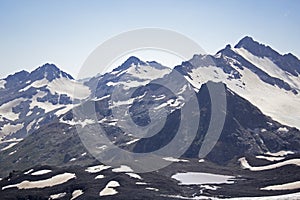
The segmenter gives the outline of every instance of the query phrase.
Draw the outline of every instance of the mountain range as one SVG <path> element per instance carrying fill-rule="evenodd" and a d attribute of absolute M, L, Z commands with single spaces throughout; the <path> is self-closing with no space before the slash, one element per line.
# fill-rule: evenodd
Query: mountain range
<path fill-rule="evenodd" d="M 143 61 L 133 56 L 129 58 L 121 65 L 112 71 L 83 81 L 74 80 L 72 76 L 62 71 L 53 64 L 46 64 L 31 72 L 21 71 L 0 80 L 0 176 L 4 178 L 0 182 L 0 194 L 3 199 L 157 199 L 213 199 L 268 196 L 265 198 L 298 198 L 300 193 L 299 179 L 300 121 L 300 60 L 290 53 L 282 55 L 271 48 L 246 36 L 233 47 L 228 45 L 214 55 L 194 55 L 191 59 L 171 69 L 154 61 Z M 112 146 L 137 154 L 145 154 L 158 151 L 158 162 L 148 163 L 149 169 L 163 162 L 164 168 L 140 173 L 138 160 L 132 160 L 124 154 L 118 154 Z M 217 133 L 218 129 L 210 124 L 221 124 L 220 135 L 216 138 L 210 138 L 209 132 Z M 220 106 L 216 115 L 214 108 L 218 99 L 225 98 L 225 103 Z M 206 144 L 213 144 L 203 156 L 199 156 Z M 214 96 L 211 88 L 223 88 Z M 99 136 L 93 137 L 100 126 L 103 131 Z M 163 151 L 165 146 L 172 146 L 175 137 L 176 143 L 167 151 Z M 183 140 L 176 140 L 178 132 Z M 194 176 L 199 178 L 190 183 Z"/>

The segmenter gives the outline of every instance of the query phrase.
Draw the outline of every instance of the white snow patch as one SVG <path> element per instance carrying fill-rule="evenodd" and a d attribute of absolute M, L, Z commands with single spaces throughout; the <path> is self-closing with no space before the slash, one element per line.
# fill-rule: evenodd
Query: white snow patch
<path fill-rule="evenodd" d="M 256 158 L 263 159 L 270 161 L 279 161 L 285 159 L 285 157 L 273 157 L 260 155 L 258 156 L 256 156 Z"/>
<path fill-rule="evenodd" d="M 205 188 L 203 189 L 212 190 L 216 190 L 221 187 L 210 185 L 201 185 L 201 187 Z"/>
<path fill-rule="evenodd" d="M 64 107 L 64 106 L 57 104 L 58 105 L 53 105 L 53 104 L 47 101 L 45 102 L 40 102 L 36 100 L 39 98 L 41 98 L 48 94 L 47 93 L 43 91 L 37 91 L 39 92 L 32 97 L 32 102 L 30 104 L 30 109 L 32 109 L 37 106 L 38 107 L 44 109 L 46 113 L 51 111 L 60 107 Z"/>
<path fill-rule="evenodd" d="M 156 79 L 161 78 L 167 74 L 172 70 L 168 68 L 162 69 L 158 69 L 148 65 L 140 65 L 138 64 L 137 66 L 135 65 L 131 67 L 127 70 L 127 73 L 134 77 L 141 79 L 148 80 L 152 80 Z"/>
<path fill-rule="evenodd" d="M 38 80 L 33 82 L 27 86 L 22 89 L 19 90 L 19 92 L 22 92 L 27 90 L 32 87 L 35 88 L 40 88 L 45 86 L 50 82 L 45 78 Z"/>
<path fill-rule="evenodd" d="M 151 81 L 150 80 L 148 81 L 142 81 L 128 80 L 126 81 L 110 82 L 109 81 L 106 85 L 108 86 L 123 85 L 123 88 L 126 90 L 130 90 L 128 89 L 133 88 L 146 85 L 147 84 Z"/>
<path fill-rule="evenodd" d="M 2 128 L 2 132 L 6 135 L 15 133 L 21 129 L 23 128 L 24 124 L 25 123 L 20 124 L 20 123 L 15 125 L 9 124 L 5 124 Z"/>
<path fill-rule="evenodd" d="M 29 116 L 34 112 L 31 110 L 30 109 L 26 115 L 28 117 Z"/>
<path fill-rule="evenodd" d="M 150 187 L 147 187 L 145 188 L 146 190 L 159 191 L 159 189 Z"/>
<path fill-rule="evenodd" d="M 239 159 L 240 163 L 241 163 L 241 167 L 244 169 L 248 169 L 252 171 L 260 171 L 273 169 L 288 165 L 295 165 L 300 166 L 300 159 L 292 159 L 283 161 L 278 163 L 262 166 L 251 166 L 248 162 L 245 157 L 243 157 Z"/>
<path fill-rule="evenodd" d="M 224 183 L 231 184 L 235 182 L 232 179 L 236 178 L 232 176 L 231 176 L 215 174 L 208 173 L 194 172 L 188 172 L 184 173 L 178 173 L 170 177 L 179 181 L 181 185 L 194 185 L 213 184 Z"/>
<path fill-rule="evenodd" d="M 296 181 L 296 182 L 287 183 L 278 185 L 266 186 L 268 187 L 261 188 L 261 190 L 288 190 L 299 189 L 300 187 L 300 181 Z"/>
<path fill-rule="evenodd" d="M 25 172 L 23 173 L 25 174 L 29 174 L 35 170 L 31 169 Z"/>
<path fill-rule="evenodd" d="M 261 128 L 261 132 L 266 132 L 267 130 L 263 128 L 262 130 Z"/>
<path fill-rule="evenodd" d="M 167 157 L 163 158 L 164 160 L 172 162 L 189 162 L 189 160 L 181 159 L 170 157 Z"/>
<path fill-rule="evenodd" d="M 280 151 L 275 153 L 267 152 L 266 155 L 275 156 L 285 156 L 290 154 L 294 154 L 294 152 L 290 151 Z"/>
<path fill-rule="evenodd" d="M 118 187 L 121 185 L 116 181 L 110 181 L 107 185 L 106 187 Z"/>
<path fill-rule="evenodd" d="M 114 195 L 118 193 L 114 188 L 118 187 L 121 185 L 116 181 L 110 181 L 106 186 L 99 194 L 101 196 L 103 196 Z"/>
<path fill-rule="evenodd" d="M 30 87 L 39 88 L 46 86 L 54 96 L 55 93 L 59 94 L 65 94 L 73 99 L 83 99 L 89 96 L 90 95 L 90 91 L 88 87 L 83 84 L 83 83 L 63 77 L 61 77 L 50 82 L 45 78 L 34 82 L 24 88 L 18 91 L 20 91 L 20 92 L 28 90 Z"/>
<path fill-rule="evenodd" d="M 100 147 L 98 146 L 95 148 L 101 150 L 104 150 L 109 146 L 105 145 L 101 145 Z"/>
<path fill-rule="evenodd" d="M 140 140 L 139 137 L 138 139 L 134 139 L 126 143 L 128 145 L 129 145 L 136 142 Z"/>
<path fill-rule="evenodd" d="M 184 101 L 184 100 L 181 96 L 177 96 L 179 97 L 174 100 L 174 99 L 167 100 L 169 101 L 163 103 L 153 109 L 157 110 L 161 109 L 167 106 L 174 107 L 178 107 L 183 105 Z"/>
<path fill-rule="evenodd" d="M 73 119 L 71 120 L 64 121 L 61 117 L 60 122 L 69 124 L 70 125 L 81 125 L 82 127 L 83 128 L 88 125 L 91 124 L 95 124 L 96 122 L 92 119 L 84 119 L 82 122 L 81 120 L 75 121 Z"/>
<path fill-rule="evenodd" d="M 142 180 L 141 176 L 137 174 L 133 173 L 126 173 L 127 175 L 133 178 Z"/>
<path fill-rule="evenodd" d="M 26 128 L 27 132 L 29 132 L 32 128 L 33 124 L 37 121 L 35 120 L 32 121 L 28 124 Z"/>
<path fill-rule="evenodd" d="M 96 165 L 98 166 L 93 166 L 89 167 L 84 171 L 86 171 L 90 173 L 97 173 L 109 168 L 110 168 L 110 166 L 100 165 Z"/>
<path fill-rule="evenodd" d="M 0 144 L 4 143 L 13 142 L 19 142 L 23 140 L 23 138 L 11 138 L 13 139 L 9 139 L 1 141 L 0 140 Z"/>
<path fill-rule="evenodd" d="M 133 104 L 133 103 L 135 99 L 136 98 L 131 98 L 126 101 L 113 101 L 111 104 L 113 105 L 110 105 L 110 108 L 119 107 L 120 106 L 129 105 Z"/>
<path fill-rule="evenodd" d="M 172 70 L 168 68 L 162 69 L 157 69 L 153 67 L 146 65 L 141 65 L 137 64 L 139 65 L 133 65 L 129 68 L 121 73 L 123 74 L 123 75 L 120 81 L 116 82 L 109 82 L 105 85 L 112 86 L 119 85 L 123 85 L 123 89 L 127 90 L 131 88 L 142 86 L 147 84 L 152 80 L 156 79 L 161 78 L 167 74 Z M 136 78 L 140 80 L 135 80 Z M 121 74 L 117 75 L 120 76 Z"/>
<path fill-rule="evenodd" d="M 0 151 L 4 151 L 8 149 L 9 149 L 19 143 L 10 143 L 9 145 L 1 149 Z"/>
<path fill-rule="evenodd" d="M 34 176 L 42 175 L 52 172 L 52 170 L 38 170 L 40 171 L 36 171 L 32 173 L 30 174 Z"/>
<path fill-rule="evenodd" d="M 279 132 L 288 132 L 289 130 L 285 127 L 280 127 L 276 130 Z"/>
<path fill-rule="evenodd" d="M 76 175 L 73 173 L 64 173 L 52 177 L 48 179 L 35 181 L 26 181 L 28 180 L 23 181 L 20 183 L 12 185 L 10 185 L 2 187 L 2 191 L 3 190 L 16 187 L 19 189 L 25 189 L 40 188 L 51 187 L 57 185 L 62 184 L 74 178 L 76 178 Z"/>
<path fill-rule="evenodd" d="M 105 95 L 107 96 L 104 96 L 100 98 L 95 98 L 91 100 L 95 101 L 100 101 L 106 99 L 110 97 L 110 95 Z"/>
<path fill-rule="evenodd" d="M 118 193 L 114 188 L 109 188 L 105 187 L 99 194 L 101 196 L 103 196 L 114 195 Z"/>
<path fill-rule="evenodd" d="M 0 80 L 0 89 L 4 89 L 5 87 L 6 81 L 4 80 Z"/>
<path fill-rule="evenodd" d="M 9 155 L 12 155 L 16 153 L 17 151 L 18 150 L 14 150 L 14 151 L 9 153 Z"/>
<path fill-rule="evenodd" d="M 82 190 L 74 190 L 72 193 L 72 198 L 69 200 L 74 200 L 75 199 L 84 193 L 83 192 Z"/>
<path fill-rule="evenodd" d="M 66 192 L 62 193 L 61 193 L 50 195 L 49 200 L 59 199 L 65 196 L 66 194 Z"/>
<path fill-rule="evenodd" d="M 133 171 L 130 167 L 125 165 L 121 165 L 119 168 L 115 168 L 111 170 L 114 172 L 133 172 Z"/>
<path fill-rule="evenodd" d="M 148 183 L 142 182 L 136 182 L 136 185 L 148 185 Z"/>
<path fill-rule="evenodd" d="M 59 110 L 55 112 L 55 115 L 59 116 L 66 113 L 67 112 L 72 109 L 73 109 L 74 105 L 72 104 L 68 105 L 65 105 L 59 109 Z"/>
<path fill-rule="evenodd" d="M 17 113 L 17 114 L 12 111 L 12 108 L 16 107 L 18 105 L 23 101 L 27 99 L 22 98 L 18 98 L 16 99 L 15 99 L 6 103 L 2 104 L 0 107 L 0 114 L 4 117 L 10 120 L 14 121 L 18 119 L 19 117 L 19 113 Z"/>
<path fill-rule="evenodd" d="M 102 179 L 106 176 L 99 174 L 101 175 L 98 175 L 94 178 L 97 179 Z"/>
<path fill-rule="evenodd" d="M 53 94 L 57 93 L 60 94 L 65 94 L 73 99 L 82 99 L 86 98 L 90 95 L 90 91 L 89 88 L 82 83 L 78 82 L 77 81 L 68 79 L 69 78 L 61 77 L 63 78 L 56 79 L 48 83 L 47 87 L 51 92 Z M 61 86 L 63 85 L 64 87 Z"/>
<path fill-rule="evenodd" d="M 164 95 L 160 95 L 154 99 L 154 101 L 158 101 L 163 99 L 167 97 Z M 156 96 L 151 96 L 154 97 Z"/>

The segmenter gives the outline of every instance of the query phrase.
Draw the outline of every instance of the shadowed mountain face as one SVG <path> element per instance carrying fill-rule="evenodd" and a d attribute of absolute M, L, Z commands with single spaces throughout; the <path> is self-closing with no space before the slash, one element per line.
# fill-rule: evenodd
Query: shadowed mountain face
<path fill-rule="evenodd" d="M 300 144 L 299 120 L 300 94 L 300 62 L 293 54 L 281 55 L 270 47 L 260 44 L 249 37 L 245 37 L 234 47 L 228 45 L 215 55 L 196 55 L 191 59 L 172 69 L 155 62 L 146 62 L 132 56 L 120 66 L 112 71 L 102 75 L 93 77 L 84 83 L 77 81 L 51 64 L 44 65 L 31 72 L 21 71 L 0 81 L 0 137 L 0 177 L 10 177 L 0 182 L 1 192 L 8 199 L 49 199 L 54 194 L 60 194 L 62 199 L 71 199 L 75 191 L 84 193 L 78 199 L 99 198 L 132 199 L 131 192 L 137 187 L 137 199 L 160 199 L 191 198 L 205 194 L 203 198 L 228 196 L 228 197 L 284 194 L 289 191 L 268 191 L 259 189 L 272 185 L 281 184 L 298 180 L 298 176 L 283 175 L 290 170 L 298 172 L 298 155 Z M 173 165 L 143 175 L 141 179 L 136 176 L 130 162 L 126 162 L 133 170 L 121 172 L 111 169 L 118 166 L 101 166 L 95 178 L 86 168 L 92 165 L 100 165 L 94 156 L 111 150 L 108 143 L 125 151 L 140 154 L 146 154 L 163 149 L 176 140 L 179 133 L 182 137 L 167 154 L 158 154 L 160 159 Z M 225 183 L 200 185 L 185 186 L 180 184 L 171 176 L 179 172 L 202 172 L 231 175 L 236 178 L 232 185 Z M 36 181 L 52 177 L 64 173 L 74 173 L 77 178 L 58 186 L 49 187 L 45 189 L 21 189 L 16 186 L 23 181 Z M 25 172 L 32 168 L 36 171 L 46 169 L 52 170 L 51 174 L 38 176 Z M 100 196 L 101 191 L 108 187 L 110 191 L 116 190 L 115 196 Z M 85 147 L 84 136 L 92 139 L 93 151 Z M 109 188 L 106 184 L 113 179 L 122 185 Z M 224 92 L 214 93 L 208 88 L 224 88 Z M 222 124 L 219 137 L 215 138 L 210 135 L 218 136 L 218 129 L 212 124 Z M 113 148 L 109 160 L 119 159 Z M 103 134 L 98 139 L 92 136 L 99 134 L 99 126 Z M 96 187 L 102 178 L 101 188 Z M 242 188 L 246 191 L 242 194 L 238 188 Z M 283 181 L 274 181 L 274 176 Z M 215 101 L 224 97 L 225 101 Z M 216 103 L 220 103 L 216 113 Z M 224 124 L 220 123 L 224 115 Z M 265 171 L 264 166 L 271 169 Z"/>
<path fill-rule="evenodd" d="M 280 131 L 283 126 L 279 123 L 264 115 L 259 109 L 243 98 L 231 91 L 227 87 L 226 91 L 227 105 L 226 120 L 220 137 L 212 151 L 208 154 L 207 159 L 220 164 L 225 164 L 229 161 L 241 157 L 242 155 L 253 154 L 261 154 L 267 152 L 275 152 L 289 149 L 293 151 L 298 151 L 300 139 L 299 131 L 295 128 L 287 127 L 288 131 Z M 199 102 L 201 117 L 198 133 L 196 138 L 193 144 L 186 154 L 188 156 L 197 157 L 200 146 L 199 142 L 203 136 L 207 131 L 211 118 L 211 104 L 209 91 L 205 83 L 201 88 L 197 95 Z"/>

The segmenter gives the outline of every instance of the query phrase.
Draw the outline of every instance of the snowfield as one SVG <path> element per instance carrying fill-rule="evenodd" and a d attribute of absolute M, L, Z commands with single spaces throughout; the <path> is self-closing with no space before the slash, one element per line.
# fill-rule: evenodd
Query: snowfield
<path fill-rule="evenodd" d="M 109 167 L 111 166 L 100 165 L 96 165 L 98 166 L 93 166 L 89 167 L 84 171 L 86 171 L 90 173 L 97 173 L 103 171 L 103 170 L 111 168 Z"/>
<path fill-rule="evenodd" d="M 41 170 L 37 171 L 30 174 L 34 176 L 42 175 L 52 172 L 52 170 Z"/>
<path fill-rule="evenodd" d="M 4 151 L 9 149 L 19 143 L 10 143 L 9 145 L 0 150 L 0 151 Z"/>
<path fill-rule="evenodd" d="M 226 84 L 231 90 L 249 101 L 256 106 L 265 114 L 271 117 L 278 122 L 294 127 L 300 128 L 300 95 L 295 95 L 292 91 L 287 91 L 276 86 L 271 85 L 262 81 L 257 75 L 247 68 L 241 69 L 235 65 L 233 61 L 229 65 L 241 74 L 241 79 L 230 79 L 231 74 L 226 74 L 221 68 L 211 65 L 198 67 L 196 66 L 188 73 L 190 77 L 186 76 L 185 77 L 191 84 L 198 89 L 205 83 L 209 81 L 222 82 Z M 300 90 L 300 76 L 296 77 L 290 75 L 283 71 L 271 61 L 267 58 L 262 59 L 252 55 L 244 49 L 232 48 L 232 50 L 244 57 L 254 64 L 259 68 L 268 73 L 272 76 L 280 78 L 288 83 L 293 87 Z M 196 59 L 194 63 L 198 63 Z"/>
<path fill-rule="evenodd" d="M 111 72 L 111 74 L 115 74 L 120 77 L 121 77 L 119 81 L 118 82 L 114 82 L 110 81 L 105 85 L 110 86 L 123 85 L 124 90 L 128 90 L 131 88 L 142 86 L 147 84 L 151 81 L 155 79 L 161 78 L 167 74 L 170 73 L 171 69 L 166 67 L 162 69 L 158 69 L 152 66 L 148 63 L 142 65 L 138 64 L 137 65 L 133 64 L 127 69 L 123 71 L 115 71 Z"/>
<path fill-rule="evenodd" d="M 273 157 L 269 156 L 268 158 L 268 156 L 258 155 L 260 156 L 256 156 L 256 158 L 263 159 L 270 161 L 279 161 L 285 159 L 285 157 Z"/>
<path fill-rule="evenodd" d="M 105 178 L 105 176 L 101 174 L 99 175 L 98 175 L 94 178 L 97 179 L 101 179 Z"/>
<path fill-rule="evenodd" d="M 21 92 L 25 91 L 32 87 L 35 88 L 41 88 L 46 86 L 46 88 L 50 90 L 51 94 L 56 94 L 54 93 L 61 94 L 65 94 L 72 98 L 73 99 L 82 99 L 86 98 L 90 95 L 90 91 L 88 87 L 79 82 L 63 77 L 62 77 L 49 82 L 46 78 L 32 82 L 31 84 L 20 90 L 18 91 Z M 61 86 L 63 85 L 64 87 Z"/>
<path fill-rule="evenodd" d="M 162 159 L 164 159 L 164 160 L 172 162 L 189 162 L 189 160 L 181 159 L 179 159 L 171 157 L 166 157 Z"/>
<path fill-rule="evenodd" d="M 159 190 L 160 189 L 149 187 L 144 188 L 147 190 L 150 190 L 158 192 Z"/>
<path fill-rule="evenodd" d="M 9 185 L 2 187 L 2 191 L 3 190 L 16 187 L 19 189 L 25 189 L 40 188 L 51 187 L 53 186 L 62 184 L 72 179 L 76 178 L 76 175 L 73 173 L 64 173 L 62 174 L 56 175 L 48 179 L 35 181 L 28 181 L 26 180 L 20 183 L 12 185 Z"/>
<path fill-rule="evenodd" d="M 119 168 L 115 168 L 111 170 L 114 172 L 133 172 L 133 171 L 130 167 L 125 165 L 121 165 Z"/>
<path fill-rule="evenodd" d="M 299 189 L 300 187 L 300 181 L 296 181 L 296 182 L 287 183 L 279 185 L 273 185 L 262 188 L 260 189 L 263 190 L 290 190 Z"/>
<path fill-rule="evenodd" d="M 66 194 L 66 192 L 62 193 L 61 193 L 50 195 L 50 200 L 54 199 L 52 200 L 56 199 L 59 199 L 65 196 Z"/>
<path fill-rule="evenodd" d="M 133 173 L 125 173 L 132 178 L 133 178 L 137 179 L 142 180 L 141 176 L 137 174 Z"/>
<path fill-rule="evenodd" d="M 268 58 L 266 57 L 261 58 L 254 55 L 250 53 L 250 52 L 243 48 L 235 48 L 234 51 L 245 58 L 247 60 L 251 63 L 257 66 L 259 66 L 259 68 L 270 75 L 270 76 L 278 78 L 286 81 L 290 85 L 293 87 L 300 88 L 300 77 L 296 77 L 292 76 L 288 73 L 284 71 L 280 68 L 273 62 Z"/>
<path fill-rule="evenodd" d="M 295 165 L 300 166 L 300 159 L 292 159 L 283 161 L 278 163 L 262 166 L 251 166 L 248 162 L 245 157 L 243 157 L 239 159 L 241 166 L 244 169 L 248 169 L 252 171 L 260 171 L 273 169 L 288 165 Z"/>
<path fill-rule="evenodd" d="M 290 154 L 294 154 L 294 152 L 290 151 L 281 151 L 274 153 L 268 152 L 265 154 L 272 156 L 285 156 Z"/>
<path fill-rule="evenodd" d="M 81 125 L 82 129 L 83 128 L 88 125 L 90 124 L 94 124 L 97 122 L 92 119 L 84 119 L 83 121 L 79 120 L 78 121 L 70 120 L 65 121 L 61 118 L 60 117 L 60 122 L 69 124 L 70 125 Z"/>
<path fill-rule="evenodd" d="M 19 113 L 14 113 L 12 110 L 12 108 L 17 106 L 18 105 L 23 101 L 27 99 L 22 98 L 18 98 L 16 99 L 15 99 L 6 103 L 2 104 L 0 107 L 0 115 L 8 119 L 13 121 L 18 119 L 19 117 Z"/>
<path fill-rule="evenodd" d="M 103 196 L 114 195 L 118 193 L 114 188 L 118 187 L 121 185 L 116 181 L 110 181 L 106 186 L 99 194 L 99 196 Z"/>
<path fill-rule="evenodd" d="M 82 190 L 76 190 L 72 192 L 72 198 L 69 200 L 74 200 L 75 199 L 84 193 L 83 192 Z"/>

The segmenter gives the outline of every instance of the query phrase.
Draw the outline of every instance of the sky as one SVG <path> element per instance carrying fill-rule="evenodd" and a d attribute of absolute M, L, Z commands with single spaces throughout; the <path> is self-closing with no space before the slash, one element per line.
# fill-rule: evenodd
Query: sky
<path fill-rule="evenodd" d="M 294 0 L 246 0 L 242 1 L 236 0 L 220 1 L 184 0 L 113 0 L 109 1 L 103 0 L 25 0 L 0 0 L 0 78 L 21 70 L 31 71 L 45 63 L 53 63 L 76 78 L 81 66 L 93 50 L 107 40 L 121 33 L 135 29 L 152 27 L 173 30 L 186 36 L 198 43 L 206 53 L 214 54 L 228 44 L 234 45 L 242 38 L 247 35 L 262 43 L 267 44 L 282 54 L 290 52 L 300 58 L 300 1 Z M 157 60 L 167 65 L 174 64 L 180 60 L 169 64 L 167 60 Z"/>

